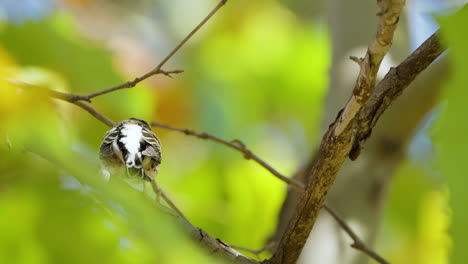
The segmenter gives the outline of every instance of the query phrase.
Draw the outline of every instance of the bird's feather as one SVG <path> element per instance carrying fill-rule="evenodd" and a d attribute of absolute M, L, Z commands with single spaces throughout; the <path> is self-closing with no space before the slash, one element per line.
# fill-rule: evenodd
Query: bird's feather
<path fill-rule="evenodd" d="M 106 133 L 100 146 L 100 157 L 101 159 L 114 155 L 112 144 L 117 138 L 119 134 L 119 129 L 118 131 L 117 127 L 114 127 Z"/>
<path fill-rule="evenodd" d="M 143 140 L 147 143 L 146 148 L 145 147 L 142 151 L 142 155 L 152 157 L 159 165 L 161 162 L 161 146 L 160 142 L 153 132 L 147 128 L 143 128 L 142 131 Z"/>

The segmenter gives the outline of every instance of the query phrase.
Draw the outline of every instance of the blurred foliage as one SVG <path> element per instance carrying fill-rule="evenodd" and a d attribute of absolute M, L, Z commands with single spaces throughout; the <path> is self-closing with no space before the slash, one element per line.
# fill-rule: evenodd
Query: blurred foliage
<path fill-rule="evenodd" d="M 468 146 L 468 140 L 465 135 L 468 133 L 468 124 L 465 120 L 467 111 L 466 104 L 468 76 L 465 71 L 468 69 L 468 63 L 466 59 L 468 55 L 467 45 L 468 41 L 468 30 L 465 26 L 468 22 L 468 9 L 465 8 L 455 15 L 441 19 L 443 37 L 446 43 L 450 48 L 448 55 L 451 65 L 451 77 L 444 90 L 443 98 L 447 101 L 437 125 L 437 132 L 435 137 L 440 153 L 438 166 L 446 178 L 449 189 L 449 202 L 451 210 L 451 214 L 452 224 L 449 231 L 453 241 L 453 246 L 451 259 L 452 263 L 464 263 L 468 258 L 468 252 L 466 249 L 468 245 L 468 230 L 467 226 L 468 220 L 466 182 L 466 177 L 468 169 L 465 153 Z"/>
<path fill-rule="evenodd" d="M 403 163 L 392 183 L 387 211 L 383 228 L 383 233 L 379 237 L 378 247 L 390 263 L 412 263 L 439 264 L 446 263 L 450 246 L 450 238 L 447 234 L 447 230 L 450 222 L 450 218 L 447 211 L 447 192 L 437 180 L 435 180 L 431 172 L 412 162 L 408 161 Z"/>
<path fill-rule="evenodd" d="M 146 50 L 137 45 L 129 46 L 127 55 L 113 46 L 117 33 L 102 32 L 97 20 L 94 28 L 84 28 L 79 14 L 73 9 L 62 8 L 30 18 L 4 20 L 0 26 L 0 84 L 2 95 L 0 99 L 1 170 L 0 191 L 0 263 L 218 263 L 187 238 L 172 220 L 154 208 L 152 199 L 116 179 L 107 184 L 100 181 L 97 148 L 107 127 L 76 106 L 19 89 L 2 77 L 7 77 L 54 90 L 84 94 L 110 87 L 136 77 L 128 73 L 124 58 L 136 57 Z M 136 117 L 209 132 L 227 139 L 240 138 L 253 150 L 286 174 L 291 174 L 308 156 L 315 143 L 329 62 L 329 45 L 325 30 L 319 25 L 300 23 L 293 14 L 274 1 L 262 1 L 256 4 L 233 3 L 222 11 L 190 44 L 186 46 L 171 67 L 185 69 L 185 73 L 170 79 L 159 75 L 133 89 L 124 90 L 93 99 L 93 106 L 115 121 Z M 219 145 L 167 131 L 157 130 L 163 144 L 163 164 L 158 181 L 194 224 L 226 242 L 252 248 L 260 248 L 276 226 L 276 216 L 285 194 L 286 186 L 257 165 L 242 158 L 240 154 Z M 142 53 L 144 58 L 162 58 L 167 50 L 149 50 L 157 54 Z M 132 35 L 123 37 L 127 43 L 138 43 L 139 39 Z M 109 42 L 88 37 L 100 34 L 108 36 Z M 184 23 L 195 25 L 201 17 Z M 174 35 L 168 34 L 167 39 L 175 43 Z M 141 63 L 154 66 L 158 60 Z M 90 1 L 85 4 L 92 13 Z M 239 23 L 238 14 L 244 17 Z"/>
<path fill-rule="evenodd" d="M 468 222 L 468 214 L 466 210 L 466 193 L 465 188 L 467 168 L 464 153 L 468 145 L 464 136 L 468 129 L 467 124 L 463 121 L 466 116 L 466 104 L 464 100 L 466 92 L 467 75 L 463 72 L 468 66 L 466 59 L 468 55 L 466 48 L 468 41 L 468 33 L 463 25 L 468 24 L 468 8 L 448 17 L 440 18 L 443 40 L 450 48 L 447 54 L 451 66 L 451 74 L 450 79 L 443 89 L 441 110 L 431 114 L 436 116 L 437 120 L 432 126 L 430 135 L 435 145 L 435 157 L 427 160 L 430 164 L 421 164 L 406 162 L 400 169 L 396 176 L 391 190 L 389 206 L 385 219 L 384 232 L 380 237 L 379 245 L 388 256 L 388 260 L 393 263 L 432 263 L 436 264 L 451 263 L 465 263 L 468 256 L 466 249 L 468 242 L 468 232 L 466 226 Z"/>

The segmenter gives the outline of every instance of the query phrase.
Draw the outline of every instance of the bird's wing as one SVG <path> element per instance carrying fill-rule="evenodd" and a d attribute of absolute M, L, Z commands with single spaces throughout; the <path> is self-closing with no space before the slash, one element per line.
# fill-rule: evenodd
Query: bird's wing
<path fill-rule="evenodd" d="M 144 127 L 142 129 L 142 134 L 143 140 L 147 143 L 146 148 L 142 151 L 142 155 L 152 157 L 159 165 L 161 162 L 161 145 L 159 140 L 154 133 L 150 130 Z"/>
<path fill-rule="evenodd" d="M 109 157 L 114 155 L 112 144 L 115 141 L 119 134 L 119 131 L 116 126 L 106 133 L 104 137 L 100 146 L 100 157 L 101 159 Z"/>

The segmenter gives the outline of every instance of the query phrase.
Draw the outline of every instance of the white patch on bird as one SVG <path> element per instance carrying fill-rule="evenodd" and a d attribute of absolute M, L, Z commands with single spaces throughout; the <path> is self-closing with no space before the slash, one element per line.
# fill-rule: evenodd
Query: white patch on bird
<path fill-rule="evenodd" d="M 142 129 L 139 125 L 133 124 L 128 124 L 124 125 L 121 131 L 122 137 L 120 138 L 120 142 L 122 142 L 125 146 L 128 152 L 128 154 L 126 162 L 127 167 L 134 167 L 135 165 L 135 159 L 139 151 L 140 145 L 140 141 L 142 137 Z"/>

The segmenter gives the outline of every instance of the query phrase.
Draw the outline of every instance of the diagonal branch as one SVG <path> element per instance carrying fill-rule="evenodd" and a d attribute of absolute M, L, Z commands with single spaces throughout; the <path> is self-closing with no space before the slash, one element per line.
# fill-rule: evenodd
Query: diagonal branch
<path fill-rule="evenodd" d="M 389 262 L 368 247 L 366 245 L 354 232 L 344 220 L 331 208 L 327 205 L 325 204 L 324 208 L 334 219 L 338 224 L 348 235 L 353 240 L 353 244 L 350 246 L 362 252 L 379 263 L 384 264 L 389 264 Z"/>
<path fill-rule="evenodd" d="M 189 221 L 179 208 L 178 208 L 166 194 L 159 186 L 155 180 L 152 180 L 150 183 L 152 187 L 154 193 L 158 196 L 160 195 L 167 204 L 176 212 L 179 217 L 188 222 Z"/>
<path fill-rule="evenodd" d="M 135 79 L 113 87 L 96 92 L 86 95 L 78 96 L 80 95 L 75 95 L 74 100 L 82 100 L 90 102 L 92 98 L 118 90 L 128 88 L 132 88 L 142 81 L 152 76 L 162 74 L 170 77 L 172 73 L 173 74 L 182 73 L 184 70 L 178 70 L 166 71 L 161 68 L 179 51 L 179 50 L 189 39 L 203 27 L 220 8 L 226 4 L 228 0 L 221 0 L 201 22 L 171 51 L 155 68 L 139 77 L 135 78 Z"/>
<path fill-rule="evenodd" d="M 114 122 L 99 112 L 94 108 L 88 104 L 84 102 L 80 101 L 73 101 L 71 103 L 80 107 L 92 115 L 97 119 L 108 126 L 111 127 L 115 125 L 115 122 Z"/>
<path fill-rule="evenodd" d="M 241 141 L 236 139 L 231 141 L 227 141 L 220 138 L 216 136 L 206 133 L 198 133 L 192 130 L 178 128 L 163 124 L 158 123 L 153 121 L 150 125 L 162 128 L 180 132 L 186 135 L 194 136 L 195 137 L 216 142 L 238 151 L 242 153 L 247 160 L 253 160 L 267 170 L 276 177 L 282 181 L 295 188 L 301 190 L 305 187 L 303 183 L 287 177 L 283 175 L 262 159 L 247 148 L 245 144 Z"/>
<path fill-rule="evenodd" d="M 83 109 L 92 115 L 97 119 L 108 126 L 111 127 L 115 125 L 115 123 L 90 105 L 82 101 L 75 99 L 81 96 L 72 94 L 59 92 L 46 88 L 27 83 L 22 81 L 4 77 L 4 79 L 14 85 L 20 89 L 26 90 L 29 92 L 37 93 L 43 95 L 53 98 L 68 102 L 77 106 Z"/>
<path fill-rule="evenodd" d="M 447 49 L 440 44 L 440 32 L 438 31 L 432 35 L 419 47 L 399 65 L 391 69 L 377 86 L 374 93 L 369 99 L 368 103 L 359 114 L 359 126 L 357 126 L 355 144 L 362 144 L 370 135 L 374 127 L 383 113 L 401 94 L 416 77 L 421 72 L 425 69 Z M 357 149 L 356 145 L 352 149 Z"/>

